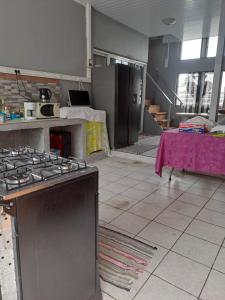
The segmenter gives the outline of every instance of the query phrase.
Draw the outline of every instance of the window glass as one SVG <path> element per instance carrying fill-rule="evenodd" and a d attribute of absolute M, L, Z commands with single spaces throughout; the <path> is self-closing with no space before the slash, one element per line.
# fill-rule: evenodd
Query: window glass
<path fill-rule="evenodd" d="M 200 58 L 201 54 L 201 51 L 202 39 L 198 39 L 196 40 L 184 41 L 182 44 L 181 59 L 184 60 L 192 59 L 196 59 Z"/>
<path fill-rule="evenodd" d="M 209 39 L 208 46 L 207 57 L 215 57 L 217 52 L 218 38 L 219 37 L 210 37 Z"/>
<path fill-rule="evenodd" d="M 198 112 L 201 113 L 208 113 L 210 108 L 211 101 L 212 95 L 213 81 L 214 77 L 214 73 L 212 72 L 208 72 L 204 73 L 205 72 L 201 73 L 201 88 L 200 99 L 198 107 Z"/>
<path fill-rule="evenodd" d="M 195 112 L 198 84 L 199 74 L 197 73 L 189 73 L 185 74 L 179 74 L 178 77 L 177 90 L 177 94 L 181 101 L 183 102 L 184 106 L 185 112 L 190 113 Z"/>

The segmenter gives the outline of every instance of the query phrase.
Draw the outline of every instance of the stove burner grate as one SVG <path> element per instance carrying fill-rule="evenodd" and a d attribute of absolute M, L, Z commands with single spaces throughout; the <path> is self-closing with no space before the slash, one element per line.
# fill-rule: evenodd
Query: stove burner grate
<path fill-rule="evenodd" d="M 0 154 L 7 155 L 10 153 L 10 150 L 6 149 L 2 148 L 4 149 L 0 149 Z"/>
<path fill-rule="evenodd" d="M 13 185 L 20 186 L 24 184 L 25 184 L 31 180 L 31 177 L 29 173 L 25 173 L 19 174 L 20 173 L 12 175 L 11 175 L 6 178 L 5 177 L 5 182 L 9 185 Z"/>
<path fill-rule="evenodd" d="M 86 162 L 75 158 L 71 158 L 67 159 L 65 158 L 59 157 L 51 153 L 41 152 L 31 148 L 27 147 L 21 147 L 17 149 L 0 149 L 0 179 L 1 189 L 3 189 L 7 192 L 23 187 L 28 186 L 40 182 L 59 177 L 73 172 L 80 171 L 87 168 Z"/>

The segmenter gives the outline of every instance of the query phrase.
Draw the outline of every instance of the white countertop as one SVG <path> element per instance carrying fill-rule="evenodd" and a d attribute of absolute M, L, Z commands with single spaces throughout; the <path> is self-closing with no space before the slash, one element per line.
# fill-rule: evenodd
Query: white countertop
<path fill-rule="evenodd" d="M 76 125 L 83 124 L 87 121 L 80 119 L 73 119 L 53 118 L 48 118 L 50 119 L 45 119 L 25 120 L 11 120 L 4 123 L 0 124 L 0 131 L 10 131 L 27 129 L 31 129 L 40 128 L 47 129 L 52 127 L 63 126 Z"/>

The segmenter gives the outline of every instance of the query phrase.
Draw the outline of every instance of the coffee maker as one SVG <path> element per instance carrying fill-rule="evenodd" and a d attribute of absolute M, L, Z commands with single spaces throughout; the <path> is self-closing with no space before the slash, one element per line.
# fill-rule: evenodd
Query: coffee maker
<path fill-rule="evenodd" d="M 52 98 L 52 93 L 50 89 L 46 88 L 41 88 L 39 89 L 40 95 L 40 97 L 39 95 L 41 102 L 46 103 L 46 102 L 50 102 L 51 96 Z"/>

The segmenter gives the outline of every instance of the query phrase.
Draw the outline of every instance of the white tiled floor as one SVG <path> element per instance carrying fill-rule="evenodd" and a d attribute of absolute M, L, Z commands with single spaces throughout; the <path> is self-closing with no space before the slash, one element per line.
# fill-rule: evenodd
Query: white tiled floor
<path fill-rule="evenodd" d="M 109 158 L 95 163 L 100 172 L 99 183 L 100 188 L 99 205 L 99 211 L 100 223 L 112 229 L 120 231 L 159 248 L 152 260 L 151 264 L 146 268 L 145 272 L 135 283 L 130 292 L 123 291 L 102 281 L 103 300 L 210 300 L 225 300 L 225 184 L 225 180 L 213 177 L 175 172 L 171 183 L 168 182 L 168 170 L 165 170 L 163 179 L 154 174 L 154 165 L 117 158 Z"/>

